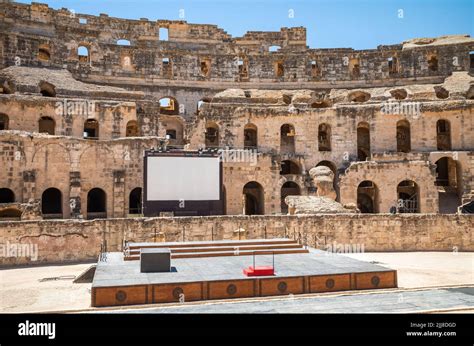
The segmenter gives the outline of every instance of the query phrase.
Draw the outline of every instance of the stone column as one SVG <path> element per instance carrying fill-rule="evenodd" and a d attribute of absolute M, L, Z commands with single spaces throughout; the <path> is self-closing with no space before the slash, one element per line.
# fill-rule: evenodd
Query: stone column
<path fill-rule="evenodd" d="M 23 202 L 28 202 L 33 201 L 35 200 L 36 190 L 36 171 L 34 170 L 31 170 L 27 171 L 23 171 L 23 189 L 22 193 L 23 197 Z"/>
<path fill-rule="evenodd" d="M 70 218 L 83 218 L 83 215 L 81 213 L 81 181 L 80 172 L 70 172 L 70 189 L 69 198 Z"/>
<path fill-rule="evenodd" d="M 108 217 L 118 218 L 126 216 L 125 205 L 125 170 L 114 170 L 113 173 L 113 180 L 114 178 L 113 189 L 112 212 Z"/>

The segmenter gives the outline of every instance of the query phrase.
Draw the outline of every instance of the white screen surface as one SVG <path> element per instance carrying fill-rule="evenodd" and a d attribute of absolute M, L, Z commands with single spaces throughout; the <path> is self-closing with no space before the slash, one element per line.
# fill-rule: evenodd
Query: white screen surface
<path fill-rule="evenodd" d="M 218 157 L 147 157 L 147 200 L 152 201 L 158 201 L 183 200 L 187 201 L 200 200 L 220 200 L 220 161 Z"/>

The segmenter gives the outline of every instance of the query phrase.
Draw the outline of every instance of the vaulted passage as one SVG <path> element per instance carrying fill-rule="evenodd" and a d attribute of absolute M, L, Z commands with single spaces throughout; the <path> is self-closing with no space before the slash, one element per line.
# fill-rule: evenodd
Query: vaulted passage
<path fill-rule="evenodd" d="M 428 57 L 428 68 L 429 70 L 434 72 L 438 71 L 438 59 L 437 55 L 432 55 Z"/>
<path fill-rule="evenodd" d="M 126 137 L 135 137 L 139 136 L 138 129 L 138 125 L 136 121 L 134 120 L 132 120 L 128 122 L 126 126 Z"/>
<path fill-rule="evenodd" d="M 93 188 L 88 192 L 87 199 L 87 219 L 103 218 L 107 218 L 106 207 L 106 193 L 102 189 L 98 188 Z"/>
<path fill-rule="evenodd" d="M 8 130 L 9 128 L 9 117 L 5 114 L 0 113 L 0 130 Z"/>
<path fill-rule="evenodd" d="M 257 142 L 257 127 L 253 124 L 246 124 L 244 130 L 244 148 L 248 148 L 250 149 L 257 148 L 258 143 Z"/>
<path fill-rule="evenodd" d="M 457 207 L 461 204 L 462 188 L 462 171 L 460 162 L 452 159 L 451 157 L 444 157 L 436 161 L 436 179 L 435 183 L 437 187 L 438 191 L 439 212 L 444 214 L 457 212 Z"/>
<path fill-rule="evenodd" d="M 84 63 L 89 63 L 90 61 L 89 51 L 88 47 L 84 46 L 79 46 L 77 52 L 79 62 Z"/>
<path fill-rule="evenodd" d="M 419 188 L 417 184 L 413 181 L 409 180 L 406 180 L 399 183 L 397 187 L 398 204 L 397 207 L 399 213 L 419 213 Z"/>
<path fill-rule="evenodd" d="M 396 129 L 397 151 L 400 152 L 409 153 L 411 150 L 411 144 L 410 123 L 405 120 L 401 120 L 397 122 Z"/>
<path fill-rule="evenodd" d="M 43 218 L 49 218 L 47 219 L 56 218 L 63 218 L 62 205 L 62 195 L 59 189 L 53 188 L 49 188 L 43 192 L 41 202 L 41 206 L 42 210 Z"/>
<path fill-rule="evenodd" d="M 99 139 L 99 124 L 97 120 L 93 119 L 88 119 L 84 124 L 84 133 L 83 135 L 85 139 L 90 139 L 95 140 Z"/>
<path fill-rule="evenodd" d="M 293 196 L 302 194 L 300 188 L 298 184 L 294 182 L 288 181 L 283 184 L 281 188 L 281 211 L 284 215 L 288 213 L 288 206 L 285 202 L 285 198 L 288 196 Z"/>
<path fill-rule="evenodd" d="M 0 204 L 3 203 L 14 203 L 15 201 L 15 196 L 13 191 L 7 188 L 0 188 Z"/>
<path fill-rule="evenodd" d="M 177 100 L 175 98 L 171 97 L 164 97 L 159 100 L 160 108 L 160 112 L 161 114 L 170 115 L 179 115 L 179 104 Z"/>
<path fill-rule="evenodd" d="M 370 133 L 369 124 L 365 122 L 362 122 L 358 124 L 357 129 L 357 146 L 358 160 L 361 161 L 365 161 L 369 156 L 370 158 Z"/>
<path fill-rule="evenodd" d="M 20 221 L 21 219 L 22 211 L 16 208 L 11 208 L 10 207 L 6 208 L 0 209 L 0 220 L 3 221 Z"/>
<path fill-rule="evenodd" d="M 330 125 L 326 124 L 320 124 L 318 128 L 318 147 L 319 151 L 331 151 L 331 129 Z"/>
<path fill-rule="evenodd" d="M 219 145 L 219 130 L 218 125 L 212 122 L 210 122 L 206 124 L 205 138 L 205 143 L 206 147 L 218 147 Z"/>
<path fill-rule="evenodd" d="M 280 150 L 282 154 L 287 153 L 294 153 L 295 151 L 295 130 L 293 126 L 289 124 L 285 124 L 281 126 L 280 133 Z"/>
<path fill-rule="evenodd" d="M 361 213 L 378 213 L 378 189 L 376 185 L 371 181 L 363 181 L 358 185 L 357 192 L 357 206 Z"/>
<path fill-rule="evenodd" d="M 52 118 L 48 117 L 44 116 L 46 117 L 41 117 L 38 123 L 39 131 L 39 133 L 46 133 L 50 135 L 54 135 L 55 133 L 55 122 Z"/>
<path fill-rule="evenodd" d="M 130 192 L 129 199 L 129 214 L 142 214 L 142 188 L 138 187 L 137 187 Z"/>
<path fill-rule="evenodd" d="M 439 150 L 446 151 L 450 151 L 451 149 L 451 138 L 450 125 L 449 121 L 443 119 L 439 119 L 441 120 L 438 120 L 436 125 L 437 135 L 437 149 Z"/>
<path fill-rule="evenodd" d="M 243 189 L 243 200 L 244 204 L 243 209 L 245 215 L 264 215 L 264 191 L 262 186 L 257 182 L 253 181 L 246 184 Z"/>

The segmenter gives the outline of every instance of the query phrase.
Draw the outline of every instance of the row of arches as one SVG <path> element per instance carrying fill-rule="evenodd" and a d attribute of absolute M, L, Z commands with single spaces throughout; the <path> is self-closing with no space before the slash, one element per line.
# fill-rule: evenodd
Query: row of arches
<path fill-rule="evenodd" d="M 43 191 L 41 198 L 41 211 L 44 218 L 63 218 L 63 197 L 61 192 L 59 189 L 52 187 Z M 107 196 L 105 191 L 100 188 L 93 188 L 87 192 L 87 218 L 90 219 L 107 217 Z M 142 214 L 142 187 L 136 187 L 129 194 L 129 205 L 128 214 Z M 0 188 L 0 203 L 15 203 L 15 194 L 11 189 L 5 188 Z"/>
<path fill-rule="evenodd" d="M 395 206 L 397 213 L 420 213 L 419 187 L 417 183 L 411 180 L 403 180 L 397 186 L 397 205 Z M 360 183 L 357 188 L 357 206 L 361 213 L 379 213 L 379 188 L 373 181 L 367 180 Z"/>
<path fill-rule="evenodd" d="M 366 122 L 360 122 L 357 126 L 357 155 L 359 161 L 364 161 L 370 156 L 371 150 L 370 125 Z M 396 122 L 396 135 L 397 151 L 407 153 L 411 151 L 411 132 L 409 120 L 404 119 Z M 451 150 L 451 130 L 450 121 L 443 119 L 439 119 L 436 124 L 436 130 L 437 150 Z M 280 129 L 280 153 L 295 153 L 295 138 L 296 134 L 295 127 L 291 124 L 283 124 Z M 332 151 L 331 127 L 328 123 L 323 123 L 318 126 L 318 151 Z M 219 126 L 214 122 L 209 122 L 206 124 L 205 139 L 205 143 L 207 147 L 217 147 L 220 145 L 219 140 Z M 258 145 L 258 130 L 256 125 L 250 123 L 245 125 L 244 130 L 244 148 L 256 148 Z"/>
<path fill-rule="evenodd" d="M 99 139 L 99 122 L 95 119 L 88 119 L 84 122 L 83 131 L 83 139 Z M 38 121 L 38 133 L 45 133 L 51 135 L 56 135 L 56 123 L 54 119 L 50 117 L 46 116 L 42 116 Z M 128 137 L 133 136 L 138 136 L 139 134 L 137 121 L 133 120 L 129 120 L 126 125 L 126 131 L 125 135 Z M 0 114 L 0 130 L 9 130 L 9 117 L 5 114 Z"/>

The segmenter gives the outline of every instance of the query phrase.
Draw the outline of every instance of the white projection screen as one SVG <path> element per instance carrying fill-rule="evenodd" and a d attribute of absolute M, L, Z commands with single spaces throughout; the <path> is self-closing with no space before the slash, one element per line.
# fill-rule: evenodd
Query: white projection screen
<path fill-rule="evenodd" d="M 148 201 L 178 201 L 182 200 L 187 201 L 214 201 L 220 199 L 220 161 L 218 157 L 180 156 L 149 156 L 147 163 L 147 188 L 146 195 Z"/>

